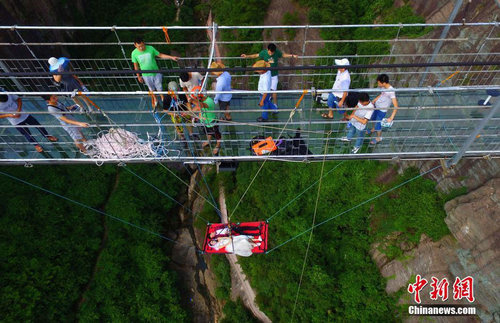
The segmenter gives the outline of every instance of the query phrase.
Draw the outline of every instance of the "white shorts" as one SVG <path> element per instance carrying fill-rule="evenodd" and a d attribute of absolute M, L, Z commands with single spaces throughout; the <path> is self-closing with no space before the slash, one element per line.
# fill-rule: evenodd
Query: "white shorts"
<path fill-rule="evenodd" d="M 83 135 L 82 134 L 81 129 L 80 127 L 68 126 L 66 125 L 67 124 L 63 125 L 63 128 L 69 135 L 74 141 L 80 141 L 84 139 Z"/>
<path fill-rule="evenodd" d="M 271 90 L 275 91 L 277 90 L 278 80 L 278 76 L 276 75 L 277 76 L 272 76 L 271 81 Z"/>
<path fill-rule="evenodd" d="M 150 91 L 163 91 L 162 84 L 162 74 L 158 73 L 156 75 L 152 76 L 143 76 L 144 82 L 148 87 Z"/>

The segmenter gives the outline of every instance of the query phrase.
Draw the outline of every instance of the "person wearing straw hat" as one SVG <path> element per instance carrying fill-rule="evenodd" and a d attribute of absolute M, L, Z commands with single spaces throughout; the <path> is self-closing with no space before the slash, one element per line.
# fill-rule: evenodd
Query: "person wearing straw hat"
<path fill-rule="evenodd" d="M 88 92 L 88 90 L 81 80 L 79 79 L 77 75 L 65 74 L 53 74 L 53 79 L 60 87 L 60 91 L 65 92 L 74 92 L 71 96 L 76 105 L 82 109 L 86 107 L 88 111 L 92 111 L 92 105 L 84 96 L 82 100 L 77 94 L 77 92 Z M 49 72 L 66 72 L 71 71 L 70 62 L 69 58 L 63 57 L 58 58 L 52 57 L 48 60 L 49 66 Z"/>
<path fill-rule="evenodd" d="M 256 54 L 241 54 L 241 58 L 259 58 L 269 63 L 271 67 L 277 67 L 279 58 L 287 58 L 289 57 L 294 58 L 298 58 L 298 55 L 285 53 L 280 51 L 275 44 L 271 43 L 267 46 L 267 50 L 265 49 Z M 278 83 L 278 70 L 272 70 L 271 73 L 271 90 L 276 92 Z M 273 102 L 277 107 L 277 93 L 273 93 Z"/>
<path fill-rule="evenodd" d="M 231 91 L 231 75 L 226 71 L 214 71 L 210 73 L 217 76 L 215 90 L 218 91 Z M 232 93 L 219 93 L 215 95 L 214 102 L 219 105 L 219 110 L 225 110 L 225 120 L 230 121 L 232 120 L 231 116 L 229 112 L 230 105 L 230 101 L 232 98 Z M 225 68 L 225 65 L 221 62 L 212 62 L 209 68 Z"/>
<path fill-rule="evenodd" d="M 278 109 L 276 105 L 271 101 L 270 93 L 267 92 L 271 90 L 271 70 L 255 70 L 256 73 L 260 74 L 258 86 L 258 91 L 260 91 L 261 95 L 259 103 L 259 106 L 263 108 L 264 112 L 263 110 L 261 117 L 257 118 L 257 122 L 263 122 L 268 121 L 268 114 L 267 110 L 273 110 L 273 114 L 278 113 Z M 263 68 L 270 67 L 270 63 L 263 60 L 259 60 L 251 66 L 257 68 Z"/>
<path fill-rule="evenodd" d="M 144 41 L 141 37 L 137 37 L 134 41 L 135 48 L 132 52 L 131 59 L 134 65 L 134 70 L 140 71 L 141 70 L 157 70 L 159 69 L 155 58 L 167 59 L 177 61 L 179 57 L 168 55 L 161 53 L 152 46 L 146 45 Z M 163 91 L 162 80 L 162 73 L 137 73 L 137 78 L 140 83 L 145 83 L 150 91 Z M 164 100 L 164 96 L 160 94 L 162 101 Z M 155 96 L 155 104 L 157 102 Z"/>
<path fill-rule="evenodd" d="M 349 89 L 351 81 L 349 72 L 346 68 L 346 66 L 350 65 L 349 61 L 346 57 L 342 59 L 335 59 L 335 63 L 338 69 L 335 81 L 332 88 L 333 91 L 329 94 L 327 102 L 329 109 L 328 113 L 323 113 L 321 117 L 328 119 L 334 119 L 333 109 L 337 109 L 338 112 L 344 115 L 341 121 L 348 121 L 346 110 L 340 110 L 343 108 L 345 100 L 348 94 L 347 90 Z"/>

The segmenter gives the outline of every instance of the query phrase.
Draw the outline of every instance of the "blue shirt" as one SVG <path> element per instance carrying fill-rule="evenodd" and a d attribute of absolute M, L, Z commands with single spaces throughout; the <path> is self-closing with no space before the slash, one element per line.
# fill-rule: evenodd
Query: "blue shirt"
<path fill-rule="evenodd" d="M 216 91 L 231 91 L 231 76 L 228 72 L 224 71 L 218 78 L 217 76 Z M 232 93 L 225 93 L 223 94 L 216 94 L 214 101 L 216 104 L 220 100 L 226 102 L 230 101 L 232 97 Z"/>

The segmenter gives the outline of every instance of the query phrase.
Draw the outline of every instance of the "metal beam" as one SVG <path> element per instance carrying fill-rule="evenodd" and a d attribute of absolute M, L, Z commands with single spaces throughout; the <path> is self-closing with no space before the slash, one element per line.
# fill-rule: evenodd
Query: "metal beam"
<path fill-rule="evenodd" d="M 450 29 L 451 25 L 446 25 L 443 30 L 440 36 L 441 40 L 437 43 L 429 63 L 433 63 L 436 55 L 438 54 L 441 49 L 443 42 L 446 38 Z M 448 20 L 448 24 L 451 24 L 455 19 L 457 15 L 459 10 L 463 3 L 463 0 L 456 0 L 453 11 L 451 13 Z M 429 69 L 429 67 L 427 67 L 424 74 L 421 79 L 419 83 L 419 88 L 423 85 L 426 75 Z"/>
<path fill-rule="evenodd" d="M 465 154 L 475 140 L 480 137 L 480 133 L 486 125 L 500 109 L 500 99 L 495 104 L 491 109 L 488 115 L 482 119 L 480 123 L 476 127 L 459 151 L 452 159 L 447 162 L 447 167 L 452 167 L 456 165 Z"/>

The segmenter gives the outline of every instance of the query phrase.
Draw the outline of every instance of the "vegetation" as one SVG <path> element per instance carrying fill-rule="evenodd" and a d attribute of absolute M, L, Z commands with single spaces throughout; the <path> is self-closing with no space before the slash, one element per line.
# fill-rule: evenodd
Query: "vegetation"
<path fill-rule="evenodd" d="M 2 176 L 2 184 L 5 203 L 0 206 L 1 236 L 0 242 L 2 261 L 0 268 L 3 274 L 0 279 L 0 307 L 4 321 L 73 321 L 77 319 L 88 321 L 152 321 L 187 321 L 187 313 L 180 305 L 180 296 L 176 286 L 176 275 L 168 268 L 169 258 L 165 255 L 170 245 L 157 237 L 121 223 L 102 216 L 97 213 Z M 29 169 L 21 167 L 2 167 L 3 171 L 78 201 L 156 232 L 164 232 L 168 226 L 177 226 L 174 213 L 169 218 L 168 213 L 174 204 L 124 170 L 118 171 L 116 167 L 79 166 L 46 166 Z M 160 168 L 142 164 L 131 169 L 170 194 L 176 195 L 178 186 Z M 97 258 L 95 277 L 91 280 Z M 90 282 L 89 291 L 84 287 Z"/>
<path fill-rule="evenodd" d="M 270 0 L 248 0 L 244 1 L 222 0 L 209 1 L 214 16 L 214 20 L 221 25 L 261 25 L 265 17 L 264 13 L 269 5 Z M 262 39 L 263 29 L 242 29 L 231 31 L 221 31 L 221 40 L 225 41 L 242 40 L 257 40 Z M 243 53 L 251 54 L 252 53 L 258 53 L 263 47 L 261 43 L 256 42 L 252 44 L 237 44 L 224 46 L 227 51 L 227 56 L 239 56 Z"/>
<path fill-rule="evenodd" d="M 418 179 L 393 192 L 342 215 L 315 229 L 295 314 L 298 321 L 309 321 L 316 322 L 340 320 L 369 321 L 393 321 L 397 308 L 394 299 L 385 294 L 385 282 L 368 254 L 373 242 L 382 242 L 389 233 L 396 231 L 404 232 L 405 241 L 416 241 L 423 232 L 436 240 L 447 234 L 448 230 L 443 220 L 444 216 L 443 205 L 446 199 L 435 191 L 433 182 L 425 179 Z M 273 321 L 289 321 L 291 315 L 309 237 L 309 232 L 266 255 L 259 255 L 239 260 L 257 291 L 259 305 Z M 377 180 L 380 173 L 387 170 L 387 164 L 375 162 L 345 162 L 323 180 L 315 223 L 325 221 L 394 186 L 415 176 L 417 171 L 411 170 L 387 183 Z M 289 164 L 268 162 L 236 211 L 232 221 L 240 222 L 266 219 L 318 178 L 321 164 Z M 270 221 L 270 249 L 303 232 L 310 227 L 315 206 L 317 186 L 294 202 Z M 229 210 L 234 207 L 260 166 L 258 163 L 241 164 L 235 175 L 224 179 Z M 329 162 L 325 166 L 325 172 L 337 165 Z"/>

